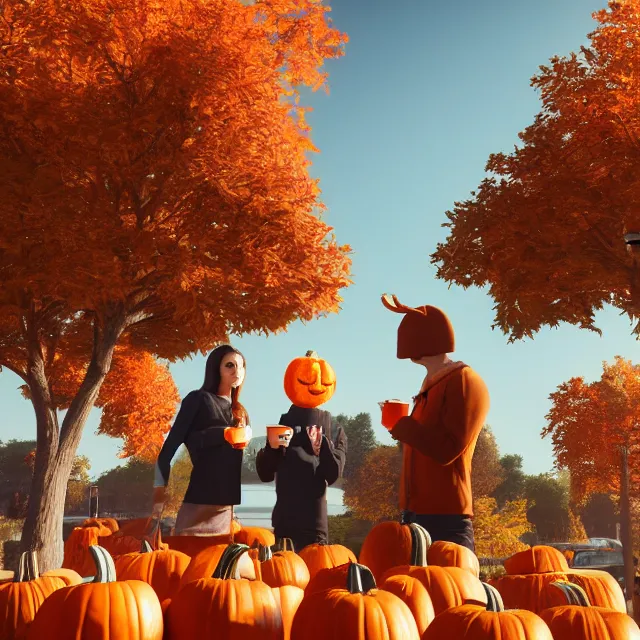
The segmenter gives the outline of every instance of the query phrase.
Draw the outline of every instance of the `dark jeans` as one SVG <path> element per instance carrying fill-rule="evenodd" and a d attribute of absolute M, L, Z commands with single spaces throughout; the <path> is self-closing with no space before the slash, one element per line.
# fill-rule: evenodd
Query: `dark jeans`
<path fill-rule="evenodd" d="M 473 524 L 471 518 L 464 515 L 440 515 L 418 514 L 406 510 L 403 514 L 403 522 L 409 523 L 414 522 L 425 528 L 428 532 L 433 542 L 439 540 L 453 542 L 466 547 L 475 552 Z"/>

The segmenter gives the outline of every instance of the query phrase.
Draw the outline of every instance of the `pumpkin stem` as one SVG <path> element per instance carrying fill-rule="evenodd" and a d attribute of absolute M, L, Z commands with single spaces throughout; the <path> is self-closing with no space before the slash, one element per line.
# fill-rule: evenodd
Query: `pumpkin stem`
<path fill-rule="evenodd" d="M 259 562 L 264 562 L 272 559 L 273 555 L 271 547 L 267 545 L 259 545 L 258 558 Z"/>
<path fill-rule="evenodd" d="M 430 535 L 424 527 L 416 523 L 410 523 L 408 525 L 411 535 L 411 566 L 418 566 L 422 567 L 427 566 L 427 553 L 432 541 Z"/>
<path fill-rule="evenodd" d="M 245 552 L 249 550 L 249 546 L 244 544 L 234 543 L 228 545 L 224 551 L 211 578 L 224 579 L 240 579 L 238 566 L 238 562 L 240 558 Z"/>
<path fill-rule="evenodd" d="M 308 350 L 305 354 L 305 357 L 308 357 L 318 359 L 319 357 L 316 351 L 312 350 Z"/>
<path fill-rule="evenodd" d="M 588 596 L 582 587 L 573 583 L 566 581 L 558 581 L 551 583 L 553 586 L 563 591 L 569 605 L 573 605 L 587 607 L 591 606 Z"/>
<path fill-rule="evenodd" d="M 150 553 L 154 551 L 153 547 L 151 545 L 147 539 L 143 539 L 141 543 L 141 546 L 140 553 Z"/>
<path fill-rule="evenodd" d="M 484 582 L 481 582 L 487 596 L 487 611 L 496 612 L 501 612 L 505 611 L 504 604 L 502 597 L 498 590 L 494 587 Z"/>
<path fill-rule="evenodd" d="M 274 546 L 274 551 L 295 551 L 293 542 L 291 538 L 279 538 Z"/>
<path fill-rule="evenodd" d="M 82 580 L 83 583 L 108 583 L 116 581 L 116 571 L 113 559 L 106 549 L 98 545 L 90 545 L 89 550 L 96 567 L 96 575 L 87 577 Z"/>
<path fill-rule="evenodd" d="M 373 575 L 369 568 L 361 564 L 351 562 L 349 566 L 347 578 L 347 589 L 351 594 L 366 593 L 377 588 L 377 584 Z"/>
<path fill-rule="evenodd" d="M 37 556 L 35 551 L 29 551 L 21 554 L 19 561 L 19 565 L 18 570 L 13 580 L 15 582 L 26 582 L 38 579 L 40 576 L 38 566 Z"/>

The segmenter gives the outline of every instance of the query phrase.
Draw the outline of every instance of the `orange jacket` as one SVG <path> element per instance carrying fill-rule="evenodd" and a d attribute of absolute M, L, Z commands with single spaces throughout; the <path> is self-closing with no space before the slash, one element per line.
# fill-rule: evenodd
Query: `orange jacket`
<path fill-rule="evenodd" d="M 436 379 L 418 395 L 411 415 L 400 419 L 392 431 L 392 436 L 404 444 L 402 472 L 400 488 L 400 507 L 420 514 L 451 514 L 472 516 L 471 463 L 477 439 L 489 410 L 489 396 L 487 388 L 481 377 L 469 367 L 461 364 Z"/>

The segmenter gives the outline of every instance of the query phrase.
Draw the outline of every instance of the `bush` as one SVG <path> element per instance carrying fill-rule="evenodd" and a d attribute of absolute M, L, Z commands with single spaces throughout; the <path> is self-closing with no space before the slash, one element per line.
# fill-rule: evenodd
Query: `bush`
<path fill-rule="evenodd" d="M 352 550 L 354 554 L 358 557 L 365 537 L 372 527 L 372 523 L 368 521 L 358 519 L 351 513 L 342 514 L 328 517 L 329 539 L 330 544 L 340 544 Z"/>
<path fill-rule="evenodd" d="M 13 557 L 5 557 L 5 543 L 8 548 L 19 546 L 19 542 L 23 524 L 23 520 L 11 519 L 0 516 L 0 569 L 14 570 L 14 564 Z M 10 552 L 8 555 L 11 556 Z"/>

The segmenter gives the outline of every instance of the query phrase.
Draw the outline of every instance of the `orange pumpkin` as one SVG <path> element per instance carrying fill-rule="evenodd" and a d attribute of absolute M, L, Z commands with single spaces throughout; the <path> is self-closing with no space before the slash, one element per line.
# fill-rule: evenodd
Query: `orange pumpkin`
<path fill-rule="evenodd" d="M 350 549 L 338 544 L 330 545 L 328 544 L 314 543 L 303 548 L 298 554 L 304 561 L 309 571 L 310 579 L 314 577 L 316 573 L 322 569 L 335 567 L 349 562 L 356 563 L 357 561 L 356 557 Z"/>
<path fill-rule="evenodd" d="M 248 553 L 249 549 L 246 545 L 234 544 L 229 545 L 225 544 L 221 544 L 208 547 L 204 549 L 192 558 L 183 573 L 180 584 L 182 586 L 200 579 L 211 577 L 222 560 L 228 548 L 234 548 L 237 557 L 234 556 L 234 565 L 239 571 L 239 577 L 251 580 L 256 580 L 256 574 L 254 565 Z"/>
<path fill-rule="evenodd" d="M 62 567 L 73 570 L 83 577 L 87 577 L 93 575 L 95 566 L 94 562 L 89 551 L 90 547 L 98 544 L 101 535 L 105 535 L 110 538 L 112 534 L 109 530 L 104 527 L 100 528 L 91 526 L 89 527 L 74 527 L 64 544 L 64 554 Z"/>
<path fill-rule="evenodd" d="M 291 640 L 325 640 L 329 638 L 341 638 L 357 640 L 419 640 L 419 633 L 413 616 L 406 604 L 392 593 L 377 588 L 373 574 L 363 565 L 353 563 L 349 565 L 345 588 L 338 588 L 306 594 L 296 613 L 291 630 Z"/>
<path fill-rule="evenodd" d="M 291 585 L 285 585 L 271 589 L 280 609 L 282 619 L 283 633 L 283 640 L 290 640 L 291 629 L 294 617 L 305 595 L 304 589 Z"/>
<path fill-rule="evenodd" d="M 64 588 L 53 592 L 45 601 L 38 611 L 28 633 L 27 640 L 41 640 L 48 637 L 57 640 L 75 640 L 79 638 L 90 638 L 94 640 L 112 640 L 116 638 L 126 638 L 130 640 L 163 640 L 163 621 L 162 612 L 158 598 L 150 585 L 138 580 L 116 581 L 114 561 L 106 550 L 94 544 L 89 550 L 95 565 L 93 581 Z"/>
<path fill-rule="evenodd" d="M 547 609 L 540 614 L 541 618 L 546 622 L 555 640 L 640 640 L 640 629 L 631 617 L 623 613 L 600 607 L 591 606 L 585 591 L 575 584 L 564 582 L 557 582 L 552 584 L 564 593 L 567 604 Z"/>
<path fill-rule="evenodd" d="M 435 617 L 435 612 L 431 598 L 425 586 L 416 578 L 404 575 L 390 576 L 381 584 L 381 588 L 396 595 L 408 606 L 414 617 L 421 639 L 423 634 Z"/>
<path fill-rule="evenodd" d="M 168 635 L 172 640 L 191 640 L 195 638 L 241 638 L 245 640 L 281 640 L 283 636 L 283 624 L 280 606 L 271 588 L 261 581 L 242 579 L 237 561 L 243 557 L 247 558 L 247 545 L 233 544 L 226 547 L 213 573 L 208 576 L 185 584 L 174 597 L 166 612 Z"/>
<path fill-rule="evenodd" d="M 569 569 L 566 559 L 560 551 L 552 547 L 543 545 L 537 545 L 513 555 L 504 561 L 505 572 L 509 575 L 521 575 L 554 572 L 567 572 Z"/>
<path fill-rule="evenodd" d="M 488 590 L 488 609 L 473 605 L 465 605 L 447 610 L 437 616 L 424 633 L 421 640 L 441 640 L 445 638 L 465 638 L 477 640 L 553 640 L 551 633 L 544 621 L 531 612 L 520 610 L 513 610 L 505 611 L 500 598 L 491 592 L 491 587 L 484 585 Z"/>
<path fill-rule="evenodd" d="M 250 547 L 258 545 L 272 547 L 276 541 L 273 532 L 268 529 L 260 527 L 243 527 L 234 534 L 234 542 L 247 545 Z"/>
<path fill-rule="evenodd" d="M 191 561 L 190 557 L 183 553 L 173 550 L 160 550 L 154 551 L 148 541 L 143 541 L 140 553 L 130 553 L 122 555 L 115 560 L 116 573 L 119 580 L 140 580 L 149 584 L 155 591 L 164 609 L 167 601 L 179 588 L 182 576 Z"/>
<path fill-rule="evenodd" d="M 429 546 L 427 554 L 427 564 L 433 566 L 452 566 L 464 569 L 472 573 L 475 577 L 479 577 L 480 571 L 479 561 L 477 557 L 471 550 L 464 546 L 452 542 L 444 541 L 435 541 Z"/>
<path fill-rule="evenodd" d="M 368 533 L 363 543 L 358 561 L 370 569 L 377 581 L 380 581 L 384 573 L 391 568 L 402 565 L 423 566 L 427 564 L 427 552 L 431 545 L 431 539 L 427 531 L 416 523 L 402 523 L 394 521 L 378 523 Z"/>
<path fill-rule="evenodd" d="M 89 518 L 84 520 L 81 526 L 85 527 L 96 526 L 100 528 L 102 527 L 108 529 L 111 533 L 115 533 L 119 530 L 119 526 L 117 520 L 113 518 Z M 99 535 L 108 535 L 103 533 L 102 533 Z"/>
<path fill-rule="evenodd" d="M 310 575 L 309 570 L 304 560 L 292 550 L 284 550 L 272 552 L 270 548 L 265 547 L 260 558 L 261 562 L 260 566 L 261 580 L 273 588 L 281 587 L 289 585 L 295 586 L 304 590 L 307 586 L 310 580 Z"/>
<path fill-rule="evenodd" d="M 296 358 L 289 363 L 284 376 L 284 389 L 287 396 L 294 405 L 304 408 L 315 408 L 326 402 L 333 396 L 336 386 L 336 377 L 333 368 L 314 351 L 307 351 L 306 356 Z"/>
<path fill-rule="evenodd" d="M 350 566 L 352 563 L 351 561 L 341 565 L 321 569 L 317 571 L 309 581 L 305 590 L 305 594 L 311 594 L 337 588 L 343 588 L 347 582 Z"/>
<path fill-rule="evenodd" d="M 63 577 L 39 575 L 37 561 L 34 551 L 21 554 L 19 567 L 12 581 L 0 583 L 0 639 L 5 640 L 16 640 L 25 638 L 28 629 L 46 598 L 57 590 L 67 586 Z"/>
<path fill-rule="evenodd" d="M 41 574 L 41 577 L 53 577 L 62 579 L 66 587 L 82 583 L 82 577 L 75 571 L 70 569 L 60 568 L 58 569 L 51 570 Z"/>

